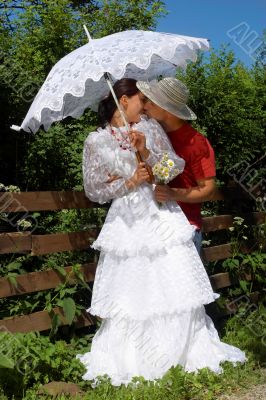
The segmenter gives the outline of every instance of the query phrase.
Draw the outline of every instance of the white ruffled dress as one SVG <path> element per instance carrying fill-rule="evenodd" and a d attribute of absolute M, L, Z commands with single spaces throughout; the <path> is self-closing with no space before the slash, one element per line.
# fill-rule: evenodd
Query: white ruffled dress
<path fill-rule="evenodd" d="M 113 135 L 109 127 L 90 134 L 85 142 L 83 160 L 84 185 L 86 194 L 92 201 L 103 203 L 113 200 L 103 227 L 97 239 L 92 245 L 93 249 L 101 250 L 94 283 L 91 305 L 89 312 L 102 318 L 101 326 L 94 336 L 90 352 L 77 356 L 86 367 L 85 380 L 93 380 L 93 384 L 97 384 L 97 376 L 108 374 L 113 385 L 128 384 L 134 376 L 142 376 L 148 380 L 160 379 L 170 367 L 180 365 L 187 371 L 195 371 L 206 366 L 218 373 L 222 371 L 221 361 L 245 362 L 245 354 L 237 348 L 221 342 L 212 321 L 205 313 L 204 305 L 213 302 L 218 296 L 213 291 L 203 265 L 192 240 L 194 230 L 176 202 L 167 202 L 160 208 L 154 198 L 152 186 L 146 183 L 133 190 L 128 190 L 124 182 L 133 175 L 137 165 L 134 152 L 119 146 L 124 140 L 120 129 L 113 128 Z M 150 154 L 147 161 L 152 167 L 166 151 L 181 171 L 184 167 L 184 161 L 176 155 L 165 133 L 156 121 L 143 118 L 134 128 L 144 133 Z M 107 184 L 110 175 L 118 175 L 122 178 Z"/>

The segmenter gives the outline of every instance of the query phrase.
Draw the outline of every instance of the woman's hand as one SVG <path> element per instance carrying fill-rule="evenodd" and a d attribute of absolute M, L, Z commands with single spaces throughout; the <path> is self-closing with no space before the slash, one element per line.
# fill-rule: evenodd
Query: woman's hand
<path fill-rule="evenodd" d="M 116 180 L 119 179 L 121 179 L 121 177 L 116 175 L 112 175 L 108 174 L 109 178 L 106 182 L 107 183 L 111 183 Z"/>
<path fill-rule="evenodd" d="M 144 162 L 140 162 L 142 163 L 139 163 L 137 168 L 135 172 L 131 178 L 126 182 L 126 184 L 128 188 L 132 188 L 136 187 L 140 185 L 144 182 L 148 182 L 150 178 Z"/>
<path fill-rule="evenodd" d="M 131 130 L 129 133 L 129 135 L 131 142 L 131 146 L 135 148 L 136 148 L 137 151 L 142 152 L 145 150 L 147 150 L 146 147 L 146 140 L 145 135 L 141 132 L 135 130 Z"/>
<path fill-rule="evenodd" d="M 135 148 L 140 154 L 142 158 L 142 159 L 146 160 L 149 156 L 150 152 L 146 147 L 146 140 L 145 136 L 142 132 L 136 131 L 131 131 L 130 130 L 129 135 L 131 142 L 131 146 Z"/>

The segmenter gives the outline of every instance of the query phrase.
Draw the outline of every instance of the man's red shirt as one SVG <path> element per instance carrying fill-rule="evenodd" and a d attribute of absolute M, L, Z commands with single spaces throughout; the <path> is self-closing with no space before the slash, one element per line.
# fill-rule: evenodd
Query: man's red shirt
<path fill-rule="evenodd" d="M 174 180 L 170 182 L 169 186 L 175 188 L 189 188 L 198 186 L 197 181 L 211 177 L 215 177 L 216 173 L 215 164 L 215 157 L 213 149 L 207 139 L 186 122 L 183 126 L 176 130 L 171 132 L 166 132 L 176 153 L 186 161 L 184 172 L 177 176 Z M 201 203 L 190 203 L 178 202 L 178 203 L 187 217 L 190 223 L 196 226 L 200 229 L 202 225 L 201 214 Z"/>

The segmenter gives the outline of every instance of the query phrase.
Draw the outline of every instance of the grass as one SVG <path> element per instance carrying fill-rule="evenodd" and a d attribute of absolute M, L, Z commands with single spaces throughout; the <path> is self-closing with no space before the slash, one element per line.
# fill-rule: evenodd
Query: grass
<path fill-rule="evenodd" d="M 47 366 L 42 370 L 46 372 L 45 376 L 37 370 L 38 375 L 34 382 L 27 378 L 27 385 L 23 386 L 24 395 L 18 397 L 6 396 L 0 389 L 0 400 L 6 400 L 23 398 L 24 400 L 47 399 L 53 399 L 51 396 L 37 394 L 41 384 L 54 380 L 59 380 L 78 383 L 85 394 L 81 399 L 86 400 L 212 400 L 217 400 L 224 394 L 232 394 L 251 387 L 265 381 L 266 353 L 265 339 L 266 335 L 266 328 L 265 307 L 261 307 L 247 316 L 239 314 L 229 320 L 226 325 L 223 341 L 239 347 L 246 352 L 248 360 L 245 364 L 233 366 L 230 362 L 223 363 L 223 374 L 216 374 L 207 369 L 203 369 L 196 373 L 187 373 L 180 367 L 171 368 L 163 378 L 154 383 L 148 382 L 141 378 L 134 378 L 135 382 L 127 387 L 123 385 L 119 387 L 112 386 L 108 378 L 102 378 L 100 383 L 94 390 L 88 382 L 81 381 L 82 368 L 77 372 L 77 364 L 73 360 L 73 356 L 78 352 L 75 344 L 66 348 L 56 342 L 50 345 L 50 352 L 53 360 L 58 359 L 56 366 L 57 374 L 52 375 L 51 368 L 47 373 Z M 82 397 L 59 395 L 56 400 L 78 399 Z M 261 328 L 259 332 L 253 328 L 258 325 L 259 320 Z M 49 364 L 47 354 L 44 361 Z"/>

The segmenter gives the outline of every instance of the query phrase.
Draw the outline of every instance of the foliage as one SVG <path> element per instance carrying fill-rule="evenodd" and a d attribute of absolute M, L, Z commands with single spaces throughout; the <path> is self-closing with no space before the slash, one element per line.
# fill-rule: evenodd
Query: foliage
<path fill-rule="evenodd" d="M 66 186 L 66 179 L 70 189 L 79 178 L 79 172 L 72 183 L 72 175 L 58 182 L 62 169 L 61 157 L 71 154 L 70 165 L 65 157 L 65 170 L 79 168 L 79 162 L 74 153 L 82 153 L 82 132 L 88 131 L 87 127 L 95 124 L 95 117 L 91 116 L 89 124 L 83 119 L 81 123 L 79 139 L 74 135 L 79 127 L 72 125 L 72 137 L 70 132 L 71 128 L 65 132 L 66 138 L 63 138 L 64 130 L 63 126 L 48 134 L 47 139 L 44 132 L 40 133 L 36 146 L 37 153 L 33 149 L 35 139 L 28 134 L 10 132 L 9 126 L 15 123 L 19 124 L 24 117 L 33 99 L 45 78 L 54 64 L 61 58 L 68 53 L 87 42 L 87 38 L 83 28 L 84 23 L 94 38 L 126 29 L 154 29 L 158 17 L 164 14 L 164 1 L 146 0 L 112 1 L 79 1 L 59 0 L 55 2 L 47 0 L 28 0 L 16 1 L 6 0 L 4 5 L 0 7 L 0 20 L 2 24 L 0 31 L 0 74 L 1 78 L 0 91 L 0 108 L 6 112 L 1 115 L 1 132 L 3 145 L 0 154 L 5 161 L 2 165 L 0 181 L 17 183 L 25 190 L 27 183 L 24 179 L 24 160 L 26 160 L 26 174 L 31 177 L 28 173 L 31 160 L 40 156 L 41 170 L 40 182 L 36 182 L 39 171 L 35 169 L 36 161 L 32 169 L 33 178 L 29 182 L 29 186 L 36 183 L 38 187 L 51 183 L 53 188 L 62 183 L 62 187 Z M 52 160 L 51 168 L 58 167 L 59 171 L 53 184 L 53 174 L 49 168 L 44 179 L 43 168 L 48 167 Z M 60 145 L 67 149 L 59 148 L 56 133 Z M 55 153 L 59 149 L 58 160 Z M 46 154 L 46 143 L 48 147 Z M 78 163 L 73 167 L 74 162 Z"/>
<path fill-rule="evenodd" d="M 0 333 L 0 350 L 11 365 L 3 366 L 0 375 L 0 385 L 10 400 L 13 393 L 17 399 L 23 398 L 27 400 L 35 399 L 39 385 L 52 381 L 61 381 L 78 383 L 87 394 L 83 397 L 94 400 L 103 399 L 123 400 L 130 399 L 141 400 L 145 399 L 154 400 L 175 399 L 185 400 L 189 399 L 206 400 L 216 400 L 221 394 L 232 393 L 240 387 L 246 387 L 261 382 L 263 378 L 258 367 L 265 367 L 266 351 L 265 341 L 256 326 L 259 319 L 265 335 L 266 312 L 264 307 L 251 311 L 248 315 L 241 311 L 227 323 L 226 333 L 222 340 L 239 347 L 247 352 L 248 360 L 244 365 L 234 366 L 227 362 L 223 364 L 224 374 L 215 374 L 207 369 L 200 370 L 197 374 L 184 372 L 181 367 L 171 368 L 164 377 L 153 384 L 145 381 L 140 377 L 133 380 L 139 384 L 131 384 L 127 386 L 115 387 L 111 385 L 107 378 L 102 378 L 100 384 L 92 390 L 90 383 L 82 380 L 84 369 L 78 360 L 74 360 L 76 355 L 88 351 L 91 336 L 81 338 L 75 337 L 68 343 L 61 340 L 53 342 L 47 337 L 35 333 L 19 334 Z M 62 395 L 61 400 L 68 398 Z"/>
<path fill-rule="evenodd" d="M 189 65 L 186 72 L 178 74 L 187 84 L 190 89 L 190 103 L 191 107 L 198 117 L 195 126 L 207 136 L 215 149 L 218 179 L 222 182 L 227 182 L 230 177 L 227 170 L 241 161 L 253 162 L 265 153 L 264 129 L 266 116 L 265 109 L 265 91 L 261 88 L 265 87 L 265 74 L 263 65 L 259 63 L 250 70 L 235 59 L 234 53 L 224 46 L 219 51 L 211 51 L 208 60 L 201 54 L 197 62 Z"/>
<path fill-rule="evenodd" d="M 93 128 L 87 125 L 86 115 L 79 120 L 71 122 L 67 125 L 63 124 L 56 124 L 50 128 L 48 132 L 41 130 L 36 135 L 31 137 L 31 142 L 29 143 L 25 152 L 25 161 L 23 173 L 23 177 L 24 185 L 27 185 L 28 190 L 59 190 L 70 189 L 82 190 L 82 154 L 83 142 Z"/>
<path fill-rule="evenodd" d="M 266 267 L 265 238 L 265 224 L 257 226 L 252 229 L 246 224 L 244 219 L 240 217 L 235 217 L 233 225 L 230 229 L 232 235 L 231 240 L 233 252 L 232 257 L 227 259 L 222 262 L 222 267 L 224 271 L 229 271 L 232 279 L 240 283 L 231 288 L 227 289 L 227 298 L 234 298 L 237 296 L 245 295 L 253 298 L 255 293 L 258 298 L 255 300 L 261 302 L 266 300 L 265 294 L 266 284 Z M 248 253 L 242 253 L 243 246 L 247 246 L 251 248 L 252 251 Z"/>
<path fill-rule="evenodd" d="M 47 383 L 52 380 L 60 380 L 78 382 L 84 369 L 82 365 L 74 358 L 79 351 L 87 350 L 87 343 L 84 347 L 84 339 L 74 345 L 68 344 L 63 341 L 57 341 L 53 344 L 48 337 L 43 336 L 38 333 L 18 334 L 13 335 L 7 332 L 0 333 L 0 347 L 2 355 L 1 360 L 3 360 L 3 354 L 7 363 L 0 362 L 0 385 L 9 397 L 14 394 L 16 398 L 21 398 L 24 390 L 38 382 Z"/>
<path fill-rule="evenodd" d="M 52 319 L 52 328 L 50 334 L 52 336 L 56 333 L 61 323 L 60 317 L 54 314 L 53 308 L 58 307 L 62 307 L 64 315 L 67 320 L 68 324 L 72 324 L 74 317 L 78 317 L 83 309 L 88 308 L 91 296 L 91 286 L 85 282 L 84 277 L 80 269 L 80 264 L 74 262 L 78 257 L 77 253 L 73 258 L 72 264 L 65 261 L 69 259 L 66 256 L 64 264 L 64 256 L 55 254 L 47 257 L 46 263 L 42 262 L 41 269 L 43 270 L 52 269 L 57 271 L 62 277 L 62 283 L 53 289 L 7 298 L 0 298 L 0 319 L 15 315 L 28 314 L 38 311 L 47 310 Z M 30 261 L 27 265 L 27 259 L 31 256 L 21 256 L 3 266 L 2 273 L 9 281 L 12 286 L 17 287 L 17 277 L 30 271 L 25 269 L 30 265 Z M 67 273 L 63 267 L 67 265 L 72 265 L 71 271 Z M 33 264 L 35 270 L 40 270 L 36 261 L 30 260 Z M 76 283 L 72 282 L 74 277 Z"/>

